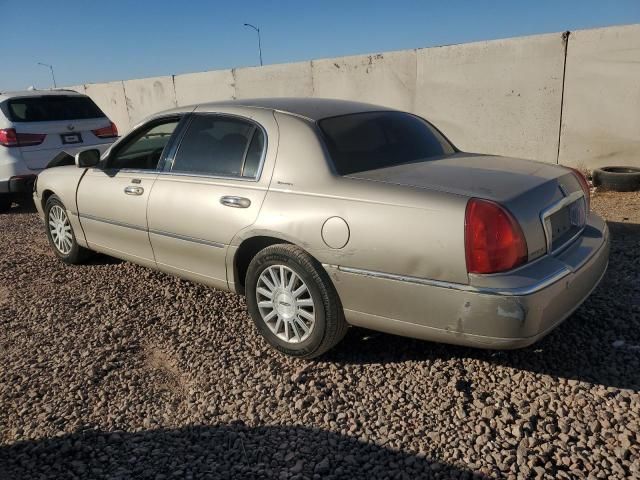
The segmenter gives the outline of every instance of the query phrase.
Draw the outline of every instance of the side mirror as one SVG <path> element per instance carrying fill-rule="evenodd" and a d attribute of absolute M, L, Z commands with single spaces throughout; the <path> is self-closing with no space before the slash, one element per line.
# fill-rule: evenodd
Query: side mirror
<path fill-rule="evenodd" d="M 80 152 L 75 155 L 75 163 L 77 167 L 82 168 L 88 168 L 96 166 L 100 161 L 100 151 L 97 149 L 88 149 Z"/>

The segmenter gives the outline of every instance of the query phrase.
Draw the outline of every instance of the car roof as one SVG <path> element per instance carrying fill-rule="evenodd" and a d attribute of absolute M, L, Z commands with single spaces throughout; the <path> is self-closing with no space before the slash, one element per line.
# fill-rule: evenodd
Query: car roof
<path fill-rule="evenodd" d="M 50 96 L 86 96 L 73 90 L 58 89 L 56 90 L 34 90 L 14 91 L 0 92 L 0 102 L 13 98 L 29 97 Z"/>
<path fill-rule="evenodd" d="M 318 121 L 324 118 L 357 113 L 387 110 L 393 110 L 387 107 L 365 103 L 337 99 L 321 98 L 294 98 L 281 97 L 277 98 L 266 98 L 244 99 L 204 103 L 198 105 L 198 111 L 216 110 L 216 107 L 239 107 L 268 109 L 306 118 L 312 121 Z"/>

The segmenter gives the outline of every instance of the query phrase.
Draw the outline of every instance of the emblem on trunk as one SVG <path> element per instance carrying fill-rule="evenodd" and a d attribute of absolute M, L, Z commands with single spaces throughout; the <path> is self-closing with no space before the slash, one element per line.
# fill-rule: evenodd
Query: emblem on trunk
<path fill-rule="evenodd" d="M 73 131 L 75 129 L 74 125 L 70 124 L 68 126 L 67 124 L 67 128 L 69 131 Z"/>

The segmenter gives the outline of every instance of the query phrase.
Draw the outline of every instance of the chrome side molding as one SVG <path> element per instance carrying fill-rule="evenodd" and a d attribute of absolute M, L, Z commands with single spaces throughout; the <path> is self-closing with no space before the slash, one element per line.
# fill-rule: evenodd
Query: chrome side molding
<path fill-rule="evenodd" d="M 336 268 L 342 272 L 384 279 L 450 289 L 488 295 L 513 296 L 526 296 L 541 290 L 556 282 L 572 272 L 567 266 L 561 269 L 533 284 L 525 287 L 505 288 L 478 287 L 466 284 L 462 284 L 431 279 L 366 270 L 349 267 L 324 265 L 326 267 Z"/>

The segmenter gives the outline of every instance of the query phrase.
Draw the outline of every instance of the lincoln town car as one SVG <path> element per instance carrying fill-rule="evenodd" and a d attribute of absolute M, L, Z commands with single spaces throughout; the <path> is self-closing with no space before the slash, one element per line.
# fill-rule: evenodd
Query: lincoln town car
<path fill-rule="evenodd" d="M 495 349 L 529 346 L 555 328 L 586 299 L 602 278 L 608 264 L 609 234 L 605 222 L 590 210 L 590 189 L 582 173 L 563 166 L 529 160 L 462 152 L 429 121 L 416 115 L 379 106 L 339 100 L 282 98 L 230 101 L 178 108 L 150 116 L 102 153 L 90 149 L 76 153 L 75 164 L 46 169 L 38 176 L 33 197 L 54 254 L 67 264 L 80 264 L 96 251 L 215 288 L 246 296 L 247 309 L 257 330 L 272 347 L 285 354 L 306 358 L 321 355 L 340 341 L 350 325 L 432 341 Z"/>

